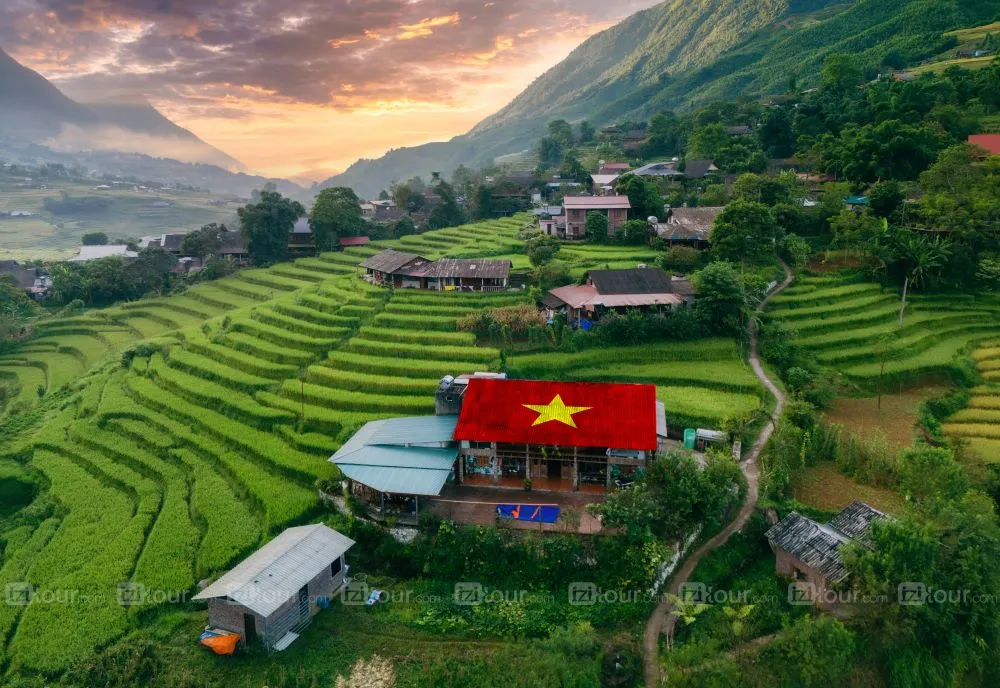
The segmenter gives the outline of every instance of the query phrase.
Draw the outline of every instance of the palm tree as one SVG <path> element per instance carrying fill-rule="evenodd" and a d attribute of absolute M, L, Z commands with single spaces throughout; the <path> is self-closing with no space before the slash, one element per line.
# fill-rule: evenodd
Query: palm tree
<path fill-rule="evenodd" d="M 951 253 L 952 245 L 949 240 L 938 237 L 928 241 L 927 237 L 910 232 L 906 232 L 897 238 L 897 254 L 907 266 L 902 295 L 898 326 L 902 329 L 909 287 L 919 288 L 931 276 L 941 268 Z"/>

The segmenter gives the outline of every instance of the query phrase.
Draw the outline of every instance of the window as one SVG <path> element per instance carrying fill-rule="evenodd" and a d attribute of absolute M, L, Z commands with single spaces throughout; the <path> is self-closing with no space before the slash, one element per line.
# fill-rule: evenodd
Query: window
<path fill-rule="evenodd" d="M 331 567 L 331 576 L 336 576 L 342 569 L 342 558 L 338 558 L 332 562 Z"/>
<path fill-rule="evenodd" d="M 492 445 L 490 442 L 481 442 L 469 441 L 469 448 L 474 449 L 484 449 L 486 450 L 491 449 Z"/>

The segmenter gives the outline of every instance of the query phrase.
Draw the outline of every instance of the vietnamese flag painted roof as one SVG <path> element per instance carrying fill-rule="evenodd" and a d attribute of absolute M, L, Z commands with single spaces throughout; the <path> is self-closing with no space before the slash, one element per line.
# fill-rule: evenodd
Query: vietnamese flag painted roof
<path fill-rule="evenodd" d="M 481 442 L 595 447 L 652 451 L 657 448 L 655 387 L 651 385 L 554 382 L 471 378 L 464 396 L 461 414 L 454 435 L 454 439 Z"/>

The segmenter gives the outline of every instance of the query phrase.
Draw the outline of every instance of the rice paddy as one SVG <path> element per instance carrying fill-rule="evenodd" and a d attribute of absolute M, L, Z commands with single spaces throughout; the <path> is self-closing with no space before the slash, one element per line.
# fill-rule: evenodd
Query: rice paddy
<path fill-rule="evenodd" d="M 501 369 L 501 352 L 456 329 L 458 317 L 495 306 L 531 302 L 530 292 L 463 294 L 381 289 L 359 279 L 358 262 L 387 245 L 433 257 L 517 252 L 516 234 L 526 219 L 517 217 L 438 231 L 250 271 L 192 288 L 183 295 L 149 299 L 42 324 L 36 337 L 20 350 L 0 357 L 0 384 L 14 391 L 2 419 L 41 403 L 46 416 L 38 428 L 7 446 L 45 478 L 46 495 L 61 506 L 40 517 L 31 534 L 0 535 L 7 545 L 0 563 L 0 583 L 27 581 L 42 596 L 69 590 L 85 591 L 85 598 L 61 605 L 0 606 L 0 665 L 55 676 L 75 659 L 121 636 L 143 621 L 137 613 L 234 563 L 286 525 L 305 521 L 319 508 L 314 481 L 337 475 L 327 458 L 366 421 L 385 417 L 433 413 L 433 394 L 442 375 Z M 763 393 L 732 342 L 715 340 L 565 353 L 516 354 L 508 362 L 511 374 L 524 377 L 656 383 L 671 424 L 711 426 L 761 406 Z M 573 246 L 566 257 L 580 261 L 574 269 L 642 259 L 643 250 Z M 116 594 L 123 582 L 154 595 L 132 609 L 118 604 Z M 138 343 L 144 344 L 123 368 L 121 352 Z M 59 390 L 66 401 L 45 405 L 45 397 Z"/>
<path fill-rule="evenodd" d="M 962 442 L 972 456 L 987 463 L 1000 463 L 1000 341 L 990 341 L 970 354 L 985 384 L 974 387 L 971 391 L 971 398 L 965 409 L 959 411 L 947 419 L 942 428 L 945 434 Z"/>
<path fill-rule="evenodd" d="M 820 364 L 842 373 L 847 382 L 864 391 L 874 391 L 881 377 L 883 383 L 910 383 L 924 378 L 962 375 L 962 354 L 977 343 L 1000 334 L 1000 304 L 994 295 L 910 295 L 902 328 L 898 326 L 899 294 L 848 275 L 803 278 L 773 300 L 768 312 L 772 317 L 785 321 L 797 334 L 797 342 L 815 356 Z"/>

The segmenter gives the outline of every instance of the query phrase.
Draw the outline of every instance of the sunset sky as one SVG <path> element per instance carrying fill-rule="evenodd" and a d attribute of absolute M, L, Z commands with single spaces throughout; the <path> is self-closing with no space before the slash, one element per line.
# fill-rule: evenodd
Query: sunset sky
<path fill-rule="evenodd" d="M 167 116 L 264 174 L 317 180 L 343 169 L 359 157 L 377 157 L 390 148 L 449 139 L 498 109 L 586 38 L 636 11 L 658 3 L 654 0 L 245 0 L 1 0 L 0 5 L 0 45 L 22 63 L 42 73 L 72 97 L 82 100 L 125 94 L 143 94 Z"/>

